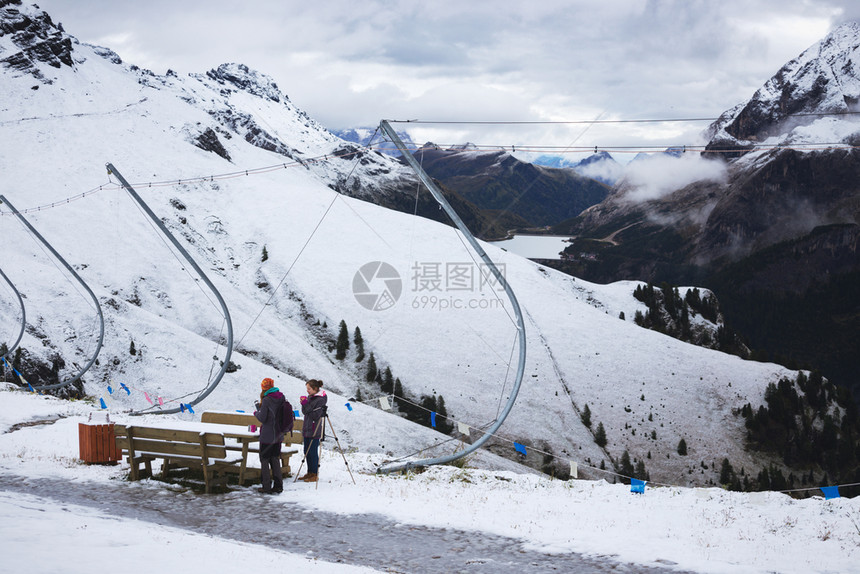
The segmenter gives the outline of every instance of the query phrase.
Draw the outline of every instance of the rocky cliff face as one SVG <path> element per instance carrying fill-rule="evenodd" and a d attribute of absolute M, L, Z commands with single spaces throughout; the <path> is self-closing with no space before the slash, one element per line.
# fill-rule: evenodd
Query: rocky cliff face
<path fill-rule="evenodd" d="M 54 25 L 48 14 L 23 5 L 20 0 L 0 0 L 0 66 L 22 75 L 30 75 L 41 82 L 50 84 L 51 80 L 40 71 L 38 62 L 57 68 L 64 66 L 73 67 L 72 55 L 73 47 L 71 38 Z"/>

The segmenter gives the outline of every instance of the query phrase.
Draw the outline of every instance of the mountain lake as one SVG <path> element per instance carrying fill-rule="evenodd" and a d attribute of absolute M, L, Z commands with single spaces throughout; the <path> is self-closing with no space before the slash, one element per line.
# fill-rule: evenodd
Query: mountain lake
<path fill-rule="evenodd" d="M 569 244 L 570 236 L 528 235 L 516 235 L 509 239 L 492 242 L 492 244 L 513 253 L 529 259 L 560 259 L 559 253 L 565 249 Z"/>

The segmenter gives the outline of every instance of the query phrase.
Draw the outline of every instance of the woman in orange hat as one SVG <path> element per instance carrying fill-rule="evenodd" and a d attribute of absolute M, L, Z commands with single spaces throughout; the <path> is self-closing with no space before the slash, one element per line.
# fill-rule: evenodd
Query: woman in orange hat
<path fill-rule="evenodd" d="M 260 439 L 260 451 L 262 492 L 268 494 L 283 492 L 283 480 L 281 466 L 281 444 L 283 440 L 283 434 L 278 434 L 278 417 L 283 410 L 285 397 L 274 384 L 273 378 L 264 378 L 261 383 L 260 401 L 255 402 L 256 409 L 253 415 L 261 422 Z"/>

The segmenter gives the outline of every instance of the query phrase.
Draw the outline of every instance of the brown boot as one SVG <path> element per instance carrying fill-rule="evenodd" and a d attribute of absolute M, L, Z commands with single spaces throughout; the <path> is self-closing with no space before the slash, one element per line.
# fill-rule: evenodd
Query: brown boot
<path fill-rule="evenodd" d="M 304 476 L 297 479 L 306 482 L 316 482 L 318 481 L 318 477 L 317 473 L 309 473 Z"/>

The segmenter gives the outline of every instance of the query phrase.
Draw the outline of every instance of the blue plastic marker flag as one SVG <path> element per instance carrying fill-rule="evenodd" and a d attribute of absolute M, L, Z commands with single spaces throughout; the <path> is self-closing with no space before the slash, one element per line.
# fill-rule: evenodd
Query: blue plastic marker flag
<path fill-rule="evenodd" d="M 436 428 L 436 417 L 437 413 L 435 412 L 431 412 L 430 414 L 431 422 L 431 426 L 434 428 Z"/>
<path fill-rule="evenodd" d="M 102 409 L 107 409 L 107 406 L 103 398 L 100 398 L 100 404 Z"/>
<path fill-rule="evenodd" d="M 348 411 L 352 411 L 353 409 L 350 403 L 348 401 L 345 405 L 348 410 Z"/>
<path fill-rule="evenodd" d="M 826 487 L 820 487 L 825 496 L 825 500 L 837 498 L 841 498 L 838 490 L 838 486 L 828 486 Z"/>
<path fill-rule="evenodd" d="M 520 453 L 524 455 L 527 455 L 526 447 L 520 443 L 514 442 L 515 450 Z"/>
<path fill-rule="evenodd" d="M 180 403 L 180 411 L 183 412 L 185 411 L 185 405 L 182 403 Z"/>
<path fill-rule="evenodd" d="M 637 493 L 644 494 L 645 490 L 645 486 L 646 482 L 635 478 L 631 478 L 631 493 Z"/>
<path fill-rule="evenodd" d="M 190 413 L 194 414 L 194 411 L 191 404 L 187 404 L 185 405 L 187 409 Z"/>
<path fill-rule="evenodd" d="M 126 385 L 122 383 L 120 383 L 120 385 L 127 393 L 127 395 L 130 395 L 130 391 Z"/>
<path fill-rule="evenodd" d="M 109 384 L 107 387 L 108 392 L 112 395 L 113 394 L 113 390 L 111 386 Z"/>
<path fill-rule="evenodd" d="M 301 414 L 299 410 L 294 410 L 294 415 L 296 418 L 300 418 L 301 416 Z"/>

